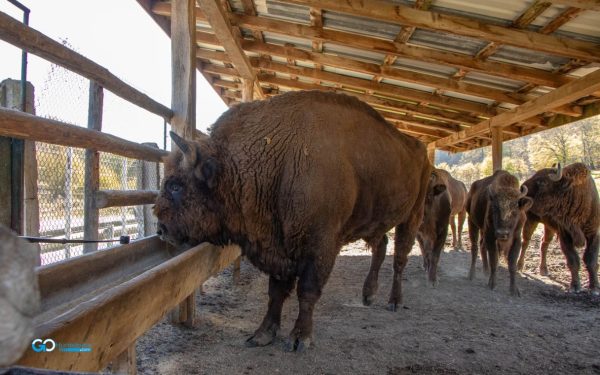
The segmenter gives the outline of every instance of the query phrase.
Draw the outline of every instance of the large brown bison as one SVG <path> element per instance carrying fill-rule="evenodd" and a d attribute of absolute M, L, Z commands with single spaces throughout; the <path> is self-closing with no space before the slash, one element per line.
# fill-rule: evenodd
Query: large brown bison
<path fill-rule="evenodd" d="M 396 225 L 394 273 L 389 303 L 394 310 L 401 301 L 401 276 L 422 218 L 426 189 L 431 170 L 424 147 L 418 140 L 400 133 L 367 104 L 349 96 L 310 91 L 283 94 L 267 100 L 241 104 L 226 111 L 212 127 L 209 138 L 188 142 L 172 134 L 178 148 L 166 162 L 164 183 L 154 209 L 159 221 L 159 234 L 170 242 L 194 244 L 205 241 L 220 245 L 231 243 L 240 245 L 243 253 L 256 267 L 270 275 L 268 308 L 262 324 L 247 342 L 249 346 L 262 346 L 271 343 L 279 328 L 283 303 L 295 286 L 299 302 L 299 314 L 286 346 L 288 350 L 303 350 L 311 343 L 313 311 L 343 244 L 363 238 L 373 249 L 372 265 L 363 290 L 364 301 L 370 301 L 377 288 L 377 269 L 385 256 L 386 232 Z"/>
<path fill-rule="evenodd" d="M 451 207 L 450 219 L 449 220 L 452 233 L 452 247 L 456 250 L 462 248 L 462 233 L 463 227 L 466 217 L 465 203 L 467 194 L 467 190 L 464 183 L 452 177 L 450 173 L 441 169 L 437 169 L 437 171 L 447 188 L 450 199 Z M 455 218 L 458 221 L 455 223 Z"/>
<path fill-rule="evenodd" d="M 517 261 L 520 252 L 521 240 L 520 233 L 526 218 L 525 213 L 529 207 L 533 204 L 532 199 L 526 196 L 527 188 L 522 186 L 519 190 L 519 183 L 516 177 L 505 171 L 499 170 L 492 175 L 473 183 L 467 197 L 466 207 L 469 217 L 469 235 L 471 243 L 472 258 L 469 275 L 469 279 L 474 279 L 480 233 L 482 237 L 481 248 L 484 269 L 487 269 L 488 258 L 490 273 L 488 285 L 493 290 L 496 283 L 496 270 L 500 254 L 507 254 L 510 277 L 510 291 L 512 295 L 519 297 L 520 293 L 516 283 Z"/>
<path fill-rule="evenodd" d="M 533 205 L 527 214 L 527 219 L 523 231 L 523 244 L 518 268 L 522 269 L 526 250 L 534 230 L 539 222 L 544 223 L 546 232 L 542 248 L 542 262 L 540 268 L 541 272 L 547 273 L 546 258 L 547 243 L 551 240 L 553 234 L 557 231 L 561 249 L 566 257 L 568 267 L 571 273 L 571 282 L 570 289 L 578 292 L 581 288 L 579 275 L 580 263 L 575 247 L 585 247 L 583 257 L 589 276 L 589 287 L 591 292 L 595 294 L 600 293 L 600 287 L 598 283 L 598 253 L 600 245 L 600 204 L 597 190 L 589 169 L 583 163 L 575 163 L 565 167 L 548 168 L 538 171 L 524 183 L 528 190 L 528 196 L 533 198 Z"/>
<path fill-rule="evenodd" d="M 451 213 L 451 199 L 447 189 L 447 185 L 446 172 L 440 169 L 435 169 L 432 173 L 428 186 L 425 201 L 423 220 L 418 230 L 417 237 L 421 250 L 423 258 L 423 264 L 428 276 L 429 281 L 434 287 L 437 283 L 437 270 L 440 257 L 448 232 L 448 225 Z"/>

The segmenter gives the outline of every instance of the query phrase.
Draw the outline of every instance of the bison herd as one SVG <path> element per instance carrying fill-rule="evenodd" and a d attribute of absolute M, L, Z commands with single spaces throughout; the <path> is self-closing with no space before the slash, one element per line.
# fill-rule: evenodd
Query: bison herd
<path fill-rule="evenodd" d="M 436 269 L 451 224 L 455 249 L 462 246 L 460 233 L 467 214 L 472 255 L 469 277 L 473 279 L 477 254 L 480 249 L 485 270 L 489 272 L 489 287 L 494 288 L 499 257 L 504 254 L 508 261 L 511 295 L 519 295 L 516 278 L 532 233 L 539 222 L 545 225 L 541 271 L 545 271 L 545 250 L 553 235 L 557 233 L 572 276 L 571 289 L 579 291 L 579 261 L 575 248 L 585 246 L 583 258 L 589 275 L 589 288 L 594 294 L 600 291 L 597 277 L 600 217 L 598 194 L 589 170 L 582 164 L 541 170 L 520 186 L 516 177 L 505 171 L 497 171 L 491 176 L 475 182 L 468 193 L 464 185 L 442 170 L 434 169 L 421 142 L 396 130 L 373 108 L 353 97 L 325 92 L 307 91 L 282 94 L 267 100 L 240 104 L 229 109 L 213 125 L 209 137 L 187 142 L 172 132 L 172 138 L 177 147 L 165 162 L 165 179 L 154 209 L 159 221 L 158 234 L 173 244 L 190 246 L 206 241 L 218 245 L 237 244 L 250 262 L 269 275 L 268 306 L 262 323 L 247 341 L 247 346 L 263 346 L 271 343 L 279 330 L 283 303 L 295 287 L 299 304 L 298 316 L 286 345 L 287 350 L 303 351 L 312 340 L 313 311 L 343 245 L 363 238 L 372 248 L 371 266 L 363 286 L 363 304 L 371 305 L 378 286 L 378 274 L 386 253 L 388 230 L 395 228 L 393 277 L 388 306 L 394 312 L 402 301 L 402 274 L 415 239 L 419 241 L 429 282 L 437 283 Z M 454 216 L 458 216 L 458 231 L 454 225 Z"/>

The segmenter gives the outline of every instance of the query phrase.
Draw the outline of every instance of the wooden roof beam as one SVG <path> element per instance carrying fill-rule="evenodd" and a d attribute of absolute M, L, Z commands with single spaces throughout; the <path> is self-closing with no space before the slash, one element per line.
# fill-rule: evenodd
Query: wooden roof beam
<path fill-rule="evenodd" d="M 543 28 L 538 31 L 543 34 L 548 34 L 552 33 L 568 22 L 577 17 L 584 10 L 580 8 L 570 7 L 557 16 L 547 24 Z"/>
<path fill-rule="evenodd" d="M 209 23 L 214 31 L 217 38 L 229 57 L 242 78 L 247 79 L 254 82 L 254 91 L 258 98 L 265 98 L 264 93 L 256 81 L 255 74 L 247 57 L 241 48 L 239 38 L 234 33 L 228 16 L 225 11 L 217 0 L 197 0 Z"/>
<path fill-rule="evenodd" d="M 284 21 L 237 14 L 230 14 L 232 23 L 251 30 L 266 31 L 321 42 L 326 41 L 356 48 L 376 51 L 397 56 L 415 59 L 427 62 L 445 64 L 461 69 L 477 71 L 492 75 L 515 79 L 555 88 L 569 82 L 574 79 L 563 75 L 501 62 L 472 60 L 472 57 L 461 54 L 409 45 L 402 45 L 372 37 L 334 30 L 326 29 Z M 154 14 L 170 16 L 170 3 L 157 3 L 152 7 Z M 197 7 L 196 16 L 198 21 L 206 21 L 201 11 Z"/>
<path fill-rule="evenodd" d="M 435 30 L 482 39 L 501 44 L 505 44 L 536 51 L 590 61 L 600 62 L 600 46 L 594 43 L 556 36 L 546 35 L 532 31 L 515 29 L 486 23 L 463 16 L 443 14 L 415 9 L 407 6 L 378 0 L 349 0 L 345 1 L 329 0 L 286 0 L 286 2 L 307 6 L 319 6 L 323 9 L 400 24 Z"/>
<path fill-rule="evenodd" d="M 596 0 L 551 0 L 552 3 L 570 6 L 573 7 L 600 12 L 600 1 Z"/>
<path fill-rule="evenodd" d="M 510 111 L 501 114 L 484 121 L 479 124 L 467 129 L 435 142 L 435 147 L 454 144 L 462 140 L 471 138 L 488 132 L 493 127 L 498 127 L 502 128 L 547 111 L 549 108 L 566 104 L 593 93 L 600 90 L 600 69 L 548 93 L 540 97 L 530 101 Z"/>

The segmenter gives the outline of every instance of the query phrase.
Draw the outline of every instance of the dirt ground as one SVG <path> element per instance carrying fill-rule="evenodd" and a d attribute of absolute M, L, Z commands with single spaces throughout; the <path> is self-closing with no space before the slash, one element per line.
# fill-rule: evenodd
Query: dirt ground
<path fill-rule="evenodd" d="M 297 315 L 297 300 L 293 295 L 284 306 L 281 331 L 275 344 L 260 348 L 246 348 L 244 342 L 258 326 L 266 310 L 268 278 L 249 264 L 242 264 L 240 285 L 232 286 L 230 269 L 205 283 L 204 294 L 198 297 L 198 325 L 193 330 L 161 322 L 138 341 L 138 372 L 142 374 L 448 374 L 600 374 L 600 298 L 586 293 L 575 295 L 565 293 L 569 278 L 564 259 L 556 241 L 551 244 L 548 261 L 550 277 L 541 277 L 538 272 L 540 236 L 537 232 L 529 250 L 524 273 L 518 279 L 522 298 L 510 297 L 508 290 L 508 273 L 503 263 L 499 272 L 496 290 L 490 291 L 479 259 L 477 279 L 471 282 L 466 277 L 471 254 L 466 251 L 451 251 L 448 243 L 440 261 L 439 284 L 435 289 L 427 285 L 418 248 L 413 248 L 403 282 L 404 308 L 395 313 L 385 310 L 392 274 L 392 245 L 388 246 L 388 255 L 380 273 L 380 285 L 376 302 L 368 308 L 361 304 L 362 284 L 370 266 L 370 251 L 360 242 L 346 246 L 338 258 L 334 270 L 315 311 L 314 343 L 308 351 L 299 354 L 283 352 L 283 345 Z M 467 233 L 463 232 L 464 241 L 468 244 Z M 587 287 L 587 277 L 581 279 Z"/>

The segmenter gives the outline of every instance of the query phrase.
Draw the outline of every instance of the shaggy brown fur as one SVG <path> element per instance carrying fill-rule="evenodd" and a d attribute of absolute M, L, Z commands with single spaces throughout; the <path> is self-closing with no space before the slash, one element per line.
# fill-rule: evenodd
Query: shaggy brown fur
<path fill-rule="evenodd" d="M 373 247 L 373 264 L 363 289 L 364 298 L 370 301 L 377 288 L 377 266 L 385 255 L 386 232 L 396 225 L 395 272 L 389 303 L 394 310 L 401 301 L 401 275 L 422 218 L 427 183 L 431 172 L 424 146 L 414 138 L 401 134 L 368 105 L 352 97 L 328 93 L 310 91 L 283 94 L 264 101 L 241 104 L 230 109 L 218 119 L 207 139 L 188 143 L 175 137 L 183 150 L 174 152 L 166 164 L 165 183 L 155 207 L 162 236 L 172 242 L 193 244 L 205 241 L 217 244 L 236 243 L 253 264 L 270 275 L 268 309 L 262 324 L 248 341 L 250 346 L 270 344 L 279 327 L 282 305 L 296 284 L 300 314 L 288 340 L 288 350 L 301 350 L 309 345 L 312 334 L 312 312 L 332 269 L 342 245 L 362 238 Z"/>
<path fill-rule="evenodd" d="M 428 279 L 432 286 L 437 285 L 437 269 L 442 249 L 443 249 L 448 232 L 448 224 L 450 219 L 451 209 L 451 199 L 447 187 L 447 172 L 440 169 L 435 169 L 432 173 L 428 187 L 425 202 L 423 221 L 416 236 L 419 243 L 424 261 L 423 265 L 428 275 Z"/>
<path fill-rule="evenodd" d="M 449 194 L 451 205 L 451 211 L 449 220 L 452 233 L 452 246 L 455 250 L 462 249 L 462 239 L 461 235 L 463 230 L 463 227 L 466 217 L 465 203 L 467 194 L 467 190 L 464 183 L 452 177 L 449 172 L 438 168 L 437 172 L 447 188 Z M 455 218 L 458 218 L 458 223 L 455 223 Z"/>
<path fill-rule="evenodd" d="M 534 204 L 527 214 L 527 219 L 523 231 L 523 241 L 519 265 L 520 270 L 523 266 L 525 253 L 534 230 L 540 221 L 545 225 L 545 237 L 541 247 L 541 257 L 540 272 L 547 275 L 546 259 L 547 245 L 557 231 L 562 251 L 565 255 L 571 274 L 571 291 L 577 291 L 581 289 L 579 274 L 580 262 L 575 247 L 585 247 L 583 257 L 589 276 L 589 289 L 597 295 L 600 291 L 597 272 L 598 266 L 598 253 L 600 245 L 600 204 L 597 190 L 589 169 L 583 163 L 576 163 L 565 167 L 562 171 L 562 178 L 554 182 L 551 177 L 558 178 L 559 171 L 554 168 L 548 168 L 538 171 L 524 183 L 528 190 L 528 196 L 534 199 Z"/>
<path fill-rule="evenodd" d="M 465 207 L 469 215 L 469 233 L 471 244 L 472 260 L 468 279 L 473 279 L 475 274 L 475 267 L 479 245 L 481 245 L 482 257 L 484 268 L 487 272 L 489 262 L 490 275 L 488 285 L 493 290 L 496 283 L 496 272 L 499 254 L 507 254 L 510 277 L 510 291 L 512 295 L 519 296 L 520 292 L 516 285 L 517 260 L 521 244 L 520 234 L 525 218 L 525 213 L 533 203 L 531 198 L 524 196 L 525 191 L 519 188 L 519 183 L 516 177 L 505 171 L 499 170 L 489 177 L 474 182 L 468 194 Z M 478 242 L 480 233 L 482 237 L 481 243 Z"/>

